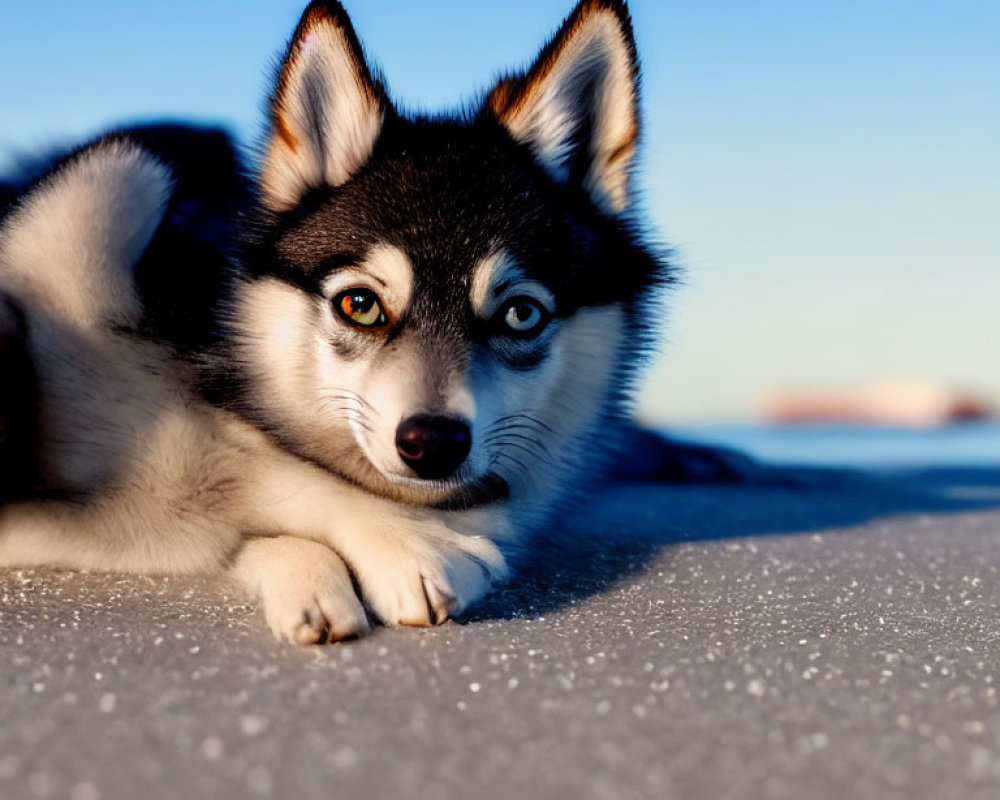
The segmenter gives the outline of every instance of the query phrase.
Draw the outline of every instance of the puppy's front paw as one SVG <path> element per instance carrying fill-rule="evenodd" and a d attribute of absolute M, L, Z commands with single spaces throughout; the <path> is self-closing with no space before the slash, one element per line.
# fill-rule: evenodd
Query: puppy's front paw
<path fill-rule="evenodd" d="M 235 566 L 237 577 L 260 597 L 267 623 L 276 637 L 304 645 L 338 641 L 367 633 L 369 625 L 366 613 L 354 590 L 347 568 L 339 556 L 326 546 L 311 541 L 282 536 L 249 541 L 240 553 Z"/>
<path fill-rule="evenodd" d="M 386 624 L 423 627 L 439 624 L 458 614 L 486 594 L 492 585 L 507 579 L 509 570 L 499 549 L 489 539 L 456 535 L 430 537 L 374 536 L 365 541 L 365 549 L 353 554 L 352 567 L 359 582 L 363 596 L 375 615 Z"/>
<path fill-rule="evenodd" d="M 276 638 L 303 645 L 319 644 L 338 641 L 363 635 L 369 631 L 369 623 L 363 607 L 356 595 L 343 563 L 334 555 L 334 560 L 322 559 L 329 563 L 316 563 L 308 570 L 300 569 L 298 575 L 272 576 L 263 582 L 261 597 L 266 621 Z"/>

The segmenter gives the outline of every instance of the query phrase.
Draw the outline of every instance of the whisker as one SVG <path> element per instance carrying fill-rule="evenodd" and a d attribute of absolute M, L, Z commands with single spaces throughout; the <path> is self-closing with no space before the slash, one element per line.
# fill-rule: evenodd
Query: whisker
<path fill-rule="evenodd" d="M 525 424 L 530 424 L 538 427 L 550 433 L 555 433 L 554 429 L 546 423 L 536 417 L 532 416 L 530 412 L 516 412 L 499 417 L 493 424 L 495 426 L 510 422 L 515 421 Z"/>
<path fill-rule="evenodd" d="M 522 444 L 514 442 L 505 442 L 503 445 L 503 450 L 508 451 L 512 449 L 537 459 L 548 464 L 552 464 L 552 459 L 548 454 L 538 452 Z"/>
<path fill-rule="evenodd" d="M 378 411 L 372 404 L 359 394 L 342 387 L 330 387 L 323 389 L 324 396 L 335 397 L 339 399 L 352 401 L 372 412 L 378 415 Z"/>
<path fill-rule="evenodd" d="M 514 440 L 528 443 L 537 447 L 542 450 L 548 451 L 548 446 L 541 437 L 528 433 L 518 432 L 518 429 L 507 431 L 488 431 L 482 438 L 484 442 L 501 442 L 505 440 Z"/>
<path fill-rule="evenodd" d="M 337 399 L 330 397 L 321 400 L 320 408 L 324 411 L 340 412 L 348 421 L 358 425 L 370 433 L 374 432 L 372 424 L 363 411 L 352 405 L 347 405 Z"/>
<path fill-rule="evenodd" d="M 547 452 L 548 448 L 546 444 L 540 440 L 525 434 L 502 432 L 501 433 L 489 434 L 483 437 L 484 443 L 492 443 L 501 442 L 509 440 L 516 440 L 537 446 L 539 449 Z"/>
<path fill-rule="evenodd" d="M 528 475 L 529 470 L 527 465 L 509 453 L 498 453 L 491 459 L 490 466 L 491 469 L 503 460 L 509 462 L 511 466 L 518 470 L 523 475 Z"/>

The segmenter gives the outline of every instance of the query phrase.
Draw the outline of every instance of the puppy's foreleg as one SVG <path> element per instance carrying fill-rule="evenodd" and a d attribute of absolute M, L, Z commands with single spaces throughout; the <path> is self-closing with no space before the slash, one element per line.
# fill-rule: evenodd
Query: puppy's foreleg
<path fill-rule="evenodd" d="M 368 632 L 368 621 L 345 564 L 331 548 L 313 541 L 285 536 L 251 538 L 241 541 L 234 533 L 221 527 L 188 525 L 169 511 L 144 516 L 126 501 L 80 505 L 52 500 L 9 503 L 0 509 L 0 567 L 54 566 L 102 571 L 179 574 L 221 574 L 228 562 L 231 575 L 262 602 L 266 620 L 277 638 L 303 644 L 340 640 Z M 148 537 L 155 535 L 158 549 Z"/>
<path fill-rule="evenodd" d="M 444 622 L 481 598 L 492 586 L 507 579 L 509 572 L 503 555 L 493 540 L 501 538 L 502 516 L 495 508 L 450 512 L 410 507 L 374 496 L 342 482 L 316 468 L 290 458 L 257 476 L 254 492 L 253 517 L 246 526 L 253 531 L 279 531 L 290 536 L 308 538 L 331 547 L 342 559 L 358 582 L 362 596 L 373 614 L 388 625 L 428 626 Z"/>

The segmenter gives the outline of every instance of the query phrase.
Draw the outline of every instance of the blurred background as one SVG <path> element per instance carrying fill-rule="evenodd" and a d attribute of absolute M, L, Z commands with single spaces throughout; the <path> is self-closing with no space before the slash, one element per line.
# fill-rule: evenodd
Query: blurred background
<path fill-rule="evenodd" d="M 668 299 L 662 353 L 653 366 L 640 401 L 640 415 L 653 424 L 717 426 L 721 422 L 846 420 L 924 426 L 988 413 L 1000 398 L 1000 4 L 989 0 L 841 0 L 835 3 L 764 0 L 633 0 L 631 4 L 644 71 L 645 144 L 641 164 L 642 205 L 687 277 Z M 302 10 L 302 0 L 141 4 L 119 0 L 8 2 L 0 26 L 0 166 L 50 145 L 71 143 L 120 122 L 170 117 L 225 124 L 246 144 L 258 137 L 273 63 Z M 526 64 L 572 6 L 571 0 L 439 1 L 347 0 L 359 34 L 405 108 L 436 111 L 470 100 L 503 69 Z"/>

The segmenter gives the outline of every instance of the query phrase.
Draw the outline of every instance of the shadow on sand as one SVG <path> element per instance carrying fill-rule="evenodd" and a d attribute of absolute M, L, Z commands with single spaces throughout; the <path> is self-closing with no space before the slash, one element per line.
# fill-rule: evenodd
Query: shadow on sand
<path fill-rule="evenodd" d="M 475 608 L 463 621 L 534 617 L 597 594 L 642 571 L 663 548 L 681 543 L 757 536 L 796 535 L 861 527 L 894 517 L 946 515 L 1000 509 L 1000 469 L 955 467 L 872 473 L 806 468 L 764 469 L 745 483 L 683 484 L 636 482 L 610 484 L 595 492 L 587 507 L 567 516 L 557 529 L 544 534 L 519 566 L 519 579 Z"/>

